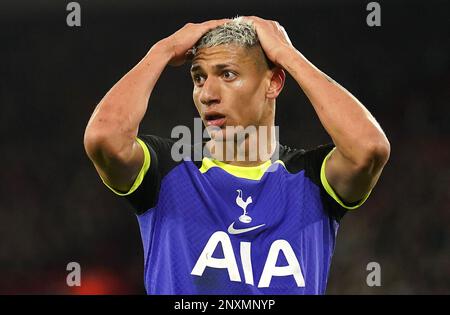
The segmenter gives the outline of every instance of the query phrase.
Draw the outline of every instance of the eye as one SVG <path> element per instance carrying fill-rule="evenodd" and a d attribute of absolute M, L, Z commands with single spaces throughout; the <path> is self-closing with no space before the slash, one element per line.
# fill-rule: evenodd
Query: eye
<path fill-rule="evenodd" d="M 227 70 L 222 73 L 223 77 L 227 80 L 233 80 L 236 76 L 236 74 L 231 71 Z"/>
<path fill-rule="evenodd" d="M 200 85 L 204 83 L 203 79 L 205 78 L 201 75 L 199 74 L 195 74 L 194 73 L 193 78 L 194 83 Z"/>

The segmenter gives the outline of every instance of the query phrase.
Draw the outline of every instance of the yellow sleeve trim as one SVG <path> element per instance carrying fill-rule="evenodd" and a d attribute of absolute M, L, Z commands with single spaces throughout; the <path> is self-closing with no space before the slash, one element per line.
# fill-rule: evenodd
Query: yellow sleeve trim
<path fill-rule="evenodd" d="M 146 145 L 141 139 L 137 138 L 136 139 L 138 143 L 139 143 L 143 150 L 144 154 L 144 161 L 142 167 L 133 184 L 129 191 L 124 193 L 117 190 L 113 188 L 109 185 L 102 179 L 103 183 L 112 191 L 116 194 L 120 196 L 125 196 L 129 195 L 135 191 L 141 184 L 150 166 L 150 153 L 147 146 Z"/>
<path fill-rule="evenodd" d="M 333 152 L 336 148 L 333 148 L 327 155 L 324 159 L 321 167 L 321 171 L 320 176 L 321 182 L 327 193 L 337 202 L 344 208 L 349 210 L 353 210 L 358 208 L 366 201 L 369 196 L 371 192 L 371 191 L 368 192 L 364 198 L 359 201 L 357 205 L 353 206 L 348 206 L 340 199 L 331 186 L 328 182 L 325 172 L 325 166 L 327 161 Z"/>

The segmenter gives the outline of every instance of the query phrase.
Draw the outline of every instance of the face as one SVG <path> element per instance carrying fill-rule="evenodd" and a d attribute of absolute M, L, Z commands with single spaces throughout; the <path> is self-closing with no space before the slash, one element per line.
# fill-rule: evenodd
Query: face
<path fill-rule="evenodd" d="M 272 125 L 274 118 L 274 98 L 267 94 L 271 81 L 272 73 L 265 63 L 261 48 L 255 47 L 248 49 L 234 45 L 222 45 L 214 47 L 200 49 L 192 61 L 191 74 L 194 86 L 193 91 L 193 99 L 196 107 L 206 127 L 215 126 L 224 130 L 226 126 L 241 126 L 245 128 L 251 126 Z"/>

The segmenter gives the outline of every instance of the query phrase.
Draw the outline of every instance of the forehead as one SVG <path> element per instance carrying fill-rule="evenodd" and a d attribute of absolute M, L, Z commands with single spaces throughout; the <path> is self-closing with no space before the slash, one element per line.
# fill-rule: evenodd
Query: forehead
<path fill-rule="evenodd" d="M 256 57 L 252 49 L 248 49 L 240 46 L 234 45 L 219 45 L 219 46 L 204 48 L 200 49 L 193 58 L 192 63 L 191 71 L 195 71 L 199 68 L 203 68 L 214 67 L 217 65 L 222 65 L 220 66 L 228 65 L 237 67 L 242 68 L 254 66 L 258 63 L 257 62 Z"/>

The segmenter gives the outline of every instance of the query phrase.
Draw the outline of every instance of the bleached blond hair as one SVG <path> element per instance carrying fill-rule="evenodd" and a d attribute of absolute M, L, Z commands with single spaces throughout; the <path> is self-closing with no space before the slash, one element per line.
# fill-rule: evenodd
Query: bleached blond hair
<path fill-rule="evenodd" d="M 200 49 L 214 47 L 221 45 L 229 45 L 231 44 L 249 49 L 258 46 L 261 48 L 266 61 L 269 68 L 273 68 L 273 64 L 266 56 L 260 44 L 255 27 L 251 21 L 246 20 L 241 16 L 237 16 L 230 21 L 215 28 L 209 31 L 202 36 L 194 46 L 192 50 L 194 56 Z"/>

